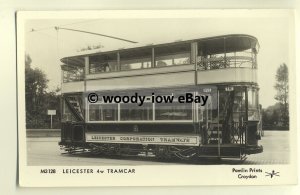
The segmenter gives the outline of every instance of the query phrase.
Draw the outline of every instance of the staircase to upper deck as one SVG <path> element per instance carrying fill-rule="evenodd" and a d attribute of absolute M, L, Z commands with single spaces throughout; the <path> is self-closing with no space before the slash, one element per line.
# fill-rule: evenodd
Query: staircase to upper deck
<path fill-rule="evenodd" d="M 81 103 L 81 99 L 80 98 L 82 97 L 74 96 L 67 96 L 65 99 L 66 102 L 69 108 L 76 118 L 77 120 L 82 121 L 84 120 L 83 112 Z"/>

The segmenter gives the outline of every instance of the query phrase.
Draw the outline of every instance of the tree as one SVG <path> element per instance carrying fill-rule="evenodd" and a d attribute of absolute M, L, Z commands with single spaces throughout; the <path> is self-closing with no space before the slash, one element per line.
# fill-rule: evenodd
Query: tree
<path fill-rule="evenodd" d="M 26 70 L 28 67 L 29 69 L 32 61 L 32 60 L 30 56 L 26 54 L 25 57 L 25 66 Z"/>
<path fill-rule="evenodd" d="M 30 56 L 26 54 L 25 59 L 25 93 L 26 115 L 26 124 L 27 128 L 48 128 L 48 123 L 47 122 L 48 118 L 47 111 L 49 109 L 54 109 L 59 110 L 59 104 L 60 106 L 59 100 L 58 89 L 54 91 L 47 92 L 48 84 L 49 80 L 47 78 L 46 74 L 41 70 L 37 68 L 32 68 L 31 66 L 32 60 Z M 58 111 L 58 117 L 60 116 Z"/>
<path fill-rule="evenodd" d="M 272 129 L 277 128 L 278 122 L 280 119 L 279 112 L 280 114 L 280 104 L 278 103 L 275 104 L 266 108 L 262 110 L 262 122 L 264 127 L 270 128 Z"/>
<path fill-rule="evenodd" d="M 288 68 L 286 64 L 284 63 L 280 65 L 280 66 L 277 70 L 276 79 L 276 83 L 274 87 L 277 91 L 277 95 L 276 93 L 275 98 L 277 100 L 280 105 L 280 116 L 283 126 L 289 126 L 289 106 L 288 97 L 289 93 L 288 74 Z"/>

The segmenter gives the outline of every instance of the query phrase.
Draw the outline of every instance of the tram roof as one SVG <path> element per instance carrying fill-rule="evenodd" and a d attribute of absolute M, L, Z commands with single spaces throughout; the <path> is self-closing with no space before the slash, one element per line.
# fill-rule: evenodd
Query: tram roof
<path fill-rule="evenodd" d="M 135 44 L 131 47 L 112 50 L 103 51 L 88 51 L 79 55 L 75 55 L 62 58 L 61 61 L 66 64 L 71 64 L 75 66 L 84 66 L 84 58 L 82 57 L 88 56 L 105 55 L 110 56 L 115 54 L 118 52 L 126 52 L 126 55 L 130 56 L 130 55 L 134 56 L 143 55 L 147 49 L 156 48 L 160 48 L 160 51 L 164 50 L 172 52 L 172 47 L 174 50 L 182 45 L 189 47 L 188 43 L 194 42 L 198 42 L 198 47 L 200 51 L 202 51 L 203 55 L 208 55 L 222 53 L 225 51 L 227 52 L 236 52 L 254 48 L 258 45 L 259 46 L 257 38 L 253 36 L 245 34 L 231 34 L 227 35 L 218 36 L 203 38 L 187 40 L 183 40 L 172 42 L 157 44 Z"/>

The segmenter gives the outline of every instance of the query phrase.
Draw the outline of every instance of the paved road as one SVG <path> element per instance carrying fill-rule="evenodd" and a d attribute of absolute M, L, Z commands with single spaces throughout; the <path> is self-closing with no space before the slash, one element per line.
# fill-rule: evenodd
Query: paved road
<path fill-rule="evenodd" d="M 289 131 L 266 131 L 265 135 L 262 139 L 259 144 L 264 145 L 264 152 L 259 154 L 251 155 L 248 156 L 247 160 L 243 162 L 235 160 L 224 160 L 220 161 L 212 160 L 202 160 L 198 162 L 185 162 L 181 161 L 175 162 L 160 162 L 152 157 L 145 157 L 141 156 L 137 157 L 118 157 L 110 158 L 101 156 L 81 155 L 62 155 L 60 149 L 58 145 L 58 138 L 27 138 L 28 165 L 44 165 L 53 166 L 57 165 L 61 166 L 74 165 L 87 165 L 85 166 L 94 165 L 146 165 L 179 164 L 187 163 L 190 164 L 256 164 L 284 164 L 289 162 L 289 156 L 290 152 L 289 145 Z"/>
<path fill-rule="evenodd" d="M 263 145 L 264 149 L 263 153 L 261 153 L 253 155 L 249 155 L 247 159 L 244 164 L 287 164 L 289 163 L 290 153 L 289 131 L 265 131 L 265 134 L 262 138 L 258 144 Z"/>

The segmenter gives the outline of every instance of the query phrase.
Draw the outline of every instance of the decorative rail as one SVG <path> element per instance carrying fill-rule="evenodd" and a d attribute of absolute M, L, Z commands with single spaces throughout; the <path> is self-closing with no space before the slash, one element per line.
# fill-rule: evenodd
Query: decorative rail
<path fill-rule="evenodd" d="M 232 68 L 244 67 L 251 68 L 256 68 L 256 65 L 255 58 L 251 57 L 243 56 L 227 56 L 229 57 L 225 57 L 205 58 L 198 58 L 198 63 L 197 61 L 198 69 L 199 70 L 209 70 L 213 69 Z"/>
<path fill-rule="evenodd" d="M 63 74 L 63 81 L 64 83 L 69 82 L 80 81 L 84 80 L 84 73 L 82 69 L 78 69 L 80 70 L 64 71 Z"/>

